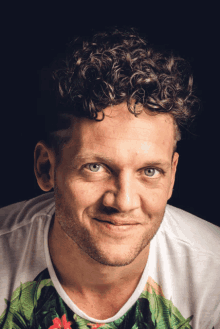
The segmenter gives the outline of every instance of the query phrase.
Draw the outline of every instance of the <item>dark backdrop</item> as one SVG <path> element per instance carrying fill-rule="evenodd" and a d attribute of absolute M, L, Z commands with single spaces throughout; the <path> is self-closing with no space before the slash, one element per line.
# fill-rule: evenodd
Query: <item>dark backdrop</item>
<path fill-rule="evenodd" d="M 134 2 L 131 7 L 112 3 L 108 3 L 95 7 L 84 3 L 74 8 L 69 5 L 75 2 L 64 3 L 60 1 L 58 7 L 40 2 L 28 5 L 14 4 L 3 10 L 3 27 L 1 42 L 2 46 L 1 75 L 2 85 L 0 130 L 1 134 L 1 178 L 0 182 L 1 190 L 0 203 L 1 207 L 9 204 L 31 198 L 42 193 L 38 187 L 33 172 L 33 151 L 42 127 L 36 114 L 37 106 L 37 101 L 43 90 L 49 88 L 45 79 L 45 71 L 56 54 L 63 51 L 67 43 L 72 35 L 85 34 L 93 28 L 103 28 L 108 25 L 129 26 L 138 27 L 147 37 L 150 43 L 164 46 L 177 52 L 191 63 L 197 88 L 197 94 L 201 99 L 203 106 L 197 121 L 196 129 L 189 139 L 181 141 L 178 147 L 180 157 L 173 197 L 168 203 L 181 208 L 220 226 L 219 208 L 219 188 L 220 184 L 219 171 L 219 121 L 220 117 L 219 110 L 219 26 L 217 14 L 217 7 L 197 7 L 192 5 L 188 6 L 186 2 L 174 5 L 162 5 L 158 2 L 150 6 L 146 2 Z"/>

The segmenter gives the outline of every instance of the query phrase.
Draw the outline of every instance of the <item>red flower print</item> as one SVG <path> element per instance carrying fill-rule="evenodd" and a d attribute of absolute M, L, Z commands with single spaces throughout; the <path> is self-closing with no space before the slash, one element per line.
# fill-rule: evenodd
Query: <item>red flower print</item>
<path fill-rule="evenodd" d="M 91 327 L 91 329 L 96 329 L 100 327 L 105 325 L 105 323 L 101 324 L 95 324 L 89 323 L 86 325 Z"/>
<path fill-rule="evenodd" d="M 71 322 L 67 322 L 66 315 L 64 314 L 61 319 L 57 318 L 53 319 L 53 325 L 48 328 L 49 329 L 72 329 L 71 326 Z"/>

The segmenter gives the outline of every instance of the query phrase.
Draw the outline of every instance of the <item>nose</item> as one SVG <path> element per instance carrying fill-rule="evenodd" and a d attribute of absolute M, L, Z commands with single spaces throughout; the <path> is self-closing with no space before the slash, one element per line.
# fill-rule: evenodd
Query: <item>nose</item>
<path fill-rule="evenodd" d="M 140 197 L 138 193 L 138 188 L 137 183 L 131 173 L 122 173 L 119 175 L 114 180 L 113 186 L 109 187 L 107 187 L 107 190 L 104 195 L 103 201 L 103 205 L 106 207 L 117 209 L 119 212 L 124 213 L 130 212 L 140 207 Z"/>

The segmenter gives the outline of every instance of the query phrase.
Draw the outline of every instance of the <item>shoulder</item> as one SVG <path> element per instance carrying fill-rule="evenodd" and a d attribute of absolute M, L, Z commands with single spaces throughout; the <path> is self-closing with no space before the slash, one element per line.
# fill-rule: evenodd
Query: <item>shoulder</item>
<path fill-rule="evenodd" d="M 165 211 L 163 226 L 164 230 L 170 234 L 173 238 L 186 244 L 196 251 L 199 251 L 212 254 L 220 258 L 220 227 L 219 227 L 181 209 L 174 207 L 168 204 Z"/>
<path fill-rule="evenodd" d="M 28 224 L 38 215 L 48 215 L 51 210 L 54 206 L 54 192 L 43 194 L 32 199 L 20 202 L 4 207 L 0 209 L 0 236 L 4 234 L 8 233 L 18 228 Z"/>
<path fill-rule="evenodd" d="M 154 245 L 155 251 L 151 259 L 153 263 L 153 274 L 156 282 L 161 285 L 164 294 L 173 301 L 175 307 L 188 317 L 189 315 L 193 314 L 193 319 L 192 326 L 197 328 L 212 328 L 214 324 L 219 322 L 219 309 L 220 283 L 219 279 L 220 267 L 220 229 L 219 227 L 176 207 L 167 205 L 162 223 L 158 235 L 156 233 Z M 214 321 L 210 325 L 210 319 Z"/>

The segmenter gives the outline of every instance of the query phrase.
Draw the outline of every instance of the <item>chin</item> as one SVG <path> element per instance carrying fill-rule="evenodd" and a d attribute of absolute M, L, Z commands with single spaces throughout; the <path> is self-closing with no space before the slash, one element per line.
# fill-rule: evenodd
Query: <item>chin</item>
<path fill-rule="evenodd" d="M 118 260 L 119 259 L 115 260 L 111 260 L 100 257 L 101 258 L 96 258 L 90 257 L 92 258 L 97 262 L 100 264 L 107 266 L 116 267 L 121 267 L 126 266 L 132 263 L 135 259 L 136 258 L 123 260 L 122 259 Z"/>
<path fill-rule="evenodd" d="M 84 245 L 83 247 L 79 246 L 81 250 L 87 254 L 90 258 L 94 260 L 100 264 L 108 266 L 117 267 L 127 266 L 128 265 L 135 261 L 135 260 L 140 254 L 147 246 L 147 244 L 137 249 L 133 248 L 132 251 L 128 252 L 128 248 L 124 246 L 125 250 L 123 253 L 123 247 L 122 249 L 119 245 L 117 249 L 118 250 L 110 250 L 110 248 L 107 248 L 104 252 L 93 247 L 86 246 Z"/>

